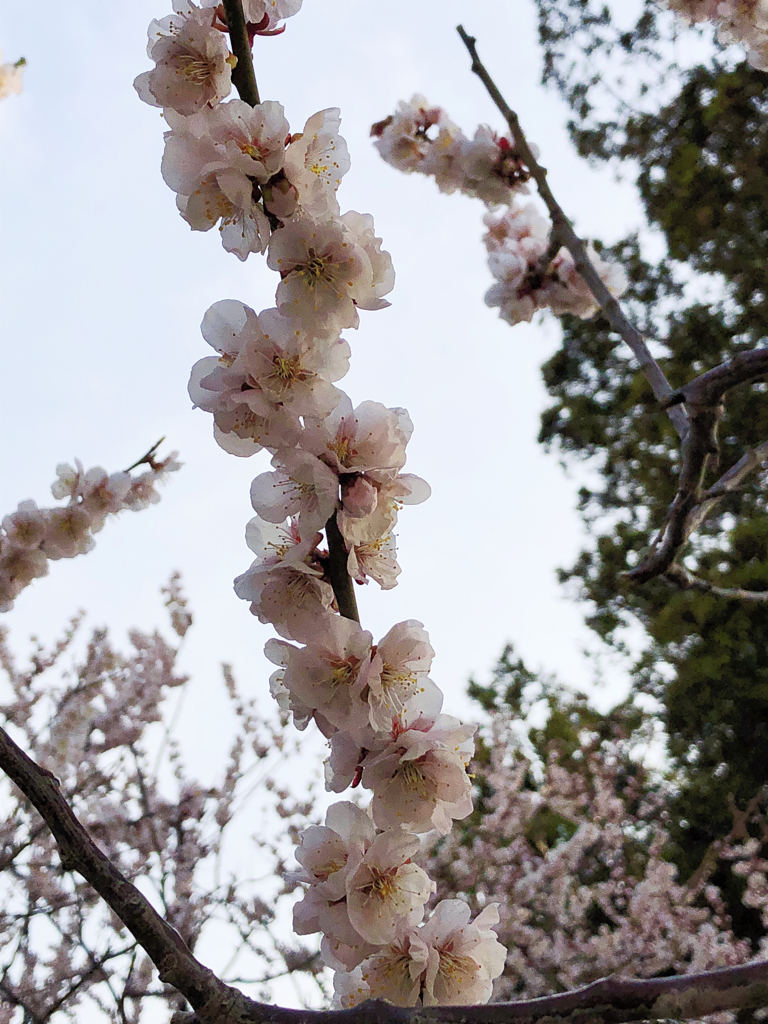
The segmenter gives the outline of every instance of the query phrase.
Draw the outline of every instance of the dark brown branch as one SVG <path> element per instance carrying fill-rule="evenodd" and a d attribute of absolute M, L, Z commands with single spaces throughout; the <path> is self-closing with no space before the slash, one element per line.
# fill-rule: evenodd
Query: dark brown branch
<path fill-rule="evenodd" d="M 757 451 L 749 453 L 738 463 L 745 470 L 740 475 L 734 467 L 718 481 L 710 491 L 702 493 L 701 487 L 704 474 L 713 458 L 718 456 L 717 427 L 724 411 L 723 400 L 727 391 L 736 386 L 755 380 L 768 374 L 768 347 L 741 354 L 700 375 L 673 394 L 666 404 L 684 402 L 689 414 L 690 433 L 683 446 L 683 459 L 677 492 L 668 512 L 658 541 L 651 553 L 627 577 L 635 583 L 642 583 L 669 572 L 675 559 L 690 535 L 713 506 L 714 500 L 732 492 L 746 473 L 760 464 L 764 455 L 758 456 Z"/>
<path fill-rule="evenodd" d="M 480 79 L 506 121 L 514 140 L 516 150 L 527 167 L 549 212 L 553 226 L 553 233 L 571 253 L 577 270 L 592 291 L 604 317 L 632 350 L 657 399 L 662 402 L 674 394 L 663 372 L 651 353 L 643 337 L 627 318 L 590 261 L 585 245 L 576 233 L 548 185 L 547 172 L 537 161 L 520 126 L 517 116 L 507 103 L 477 55 L 476 40 L 468 35 L 461 25 L 456 28 L 472 59 L 472 70 Z M 671 420 L 681 438 L 685 441 L 688 431 L 687 414 L 676 404 L 672 403 L 666 408 Z"/>
<path fill-rule="evenodd" d="M 634 980 L 611 977 L 571 992 L 525 1001 L 469 1007 L 397 1007 L 379 1000 L 370 1000 L 348 1011 L 310 1011 L 286 1009 L 258 1003 L 222 982 L 193 956 L 177 932 L 159 916 L 146 899 L 99 850 L 67 804 L 53 775 L 32 760 L 0 729 L 0 765 L 43 817 L 57 841 L 64 870 L 77 871 L 92 885 L 139 942 L 158 968 L 161 981 L 176 988 L 191 1004 L 195 1012 L 174 1013 L 174 1024 L 492 1024 L 560 1022 L 574 1024 L 596 1015 L 606 1024 L 621 1024 L 635 1020 L 690 1019 L 729 1009 L 751 1009 L 768 1005 L 768 961 L 694 975 L 660 979 Z"/>
<path fill-rule="evenodd" d="M 353 581 L 348 572 L 347 566 L 348 554 L 334 513 L 327 522 L 325 528 L 329 551 L 326 568 L 336 599 L 340 614 L 359 623 L 359 617 Z"/>
<path fill-rule="evenodd" d="M 400 1008 L 379 1000 L 371 1000 L 349 1011 L 303 1012 L 304 1024 L 315 1018 L 323 1024 L 484 1024 L 571 1024 L 588 1020 L 598 1020 L 603 1024 L 623 1024 L 630 1021 L 672 1019 L 691 1019 L 728 1009 L 752 1009 L 768 1005 L 768 962 L 698 974 L 671 978 L 640 980 L 609 977 L 573 991 L 524 1001 L 467 1007 L 456 1006 Z M 195 1014 L 175 1013 L 171 1024 L 203 1024 Z"/>
<path fill-rule="evenodd" d="M 250 41 L 242 7 L 241 0 L 223 0 L 229 34 L 233 53 L 237 60 L 236 65 L 232 72 L 232 80 L 238 91 L 240 98 L 252 106 L 260 105 L 260 99 L 253 65 Z"/>

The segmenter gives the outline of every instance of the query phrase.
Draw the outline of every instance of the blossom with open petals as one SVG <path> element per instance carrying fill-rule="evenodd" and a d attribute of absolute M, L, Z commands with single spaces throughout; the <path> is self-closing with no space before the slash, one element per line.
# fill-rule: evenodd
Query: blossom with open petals
<path fill-rule="evenodd" d="M 175 0 L 173 15 L 151 23 L 148 30 L 148 55 L 155 63 L 155 68 L 138 76 L 133 84 L 141 99 L 151 105 L 172 109 L 183 115 L 191 115 L 208 105 L 215 105 L 231 91 L 231 72 L 234 59 L 227 46 L 227 37 L 214 26 L 214 12 L 197 7 L 187 0 Z"/>
<path fill-rule="evenodd" d="M 392 828 L 400 825 L 411 831 L 420 833 L 435 829 L 446 835 L 451 829 L 453 821 L 466 817 L 472 810 L 471 785 L 466 769 L 473 750 L 474 726 L 463 725 L 450 716 L 441 714 L 433 721 L 422 718 L 403 731 L 393 730 L 391 741 L 382 751 L 366 761 L 363 772 L 363 785 L 373 790 L 372 812 L 374 821 L 380 828 Z"/>
<path fill-rule="evenodd" d="M 420 937 L 428 947 L 430 952 L 422 996 L 424 1005 L 465 1005 L 487 1003 L 491 996 L 493 980 L 503 972 L 507 952 L 492 929 L 499 921 L 498 904 L 490 904 L 470 923 L 470 908 L 462 899 L 441 900 L 421 930 Z"/>
<path fill-rule="evenodd" d="M 418 837 L 397 829 L 384 832 L 377 836 L 354 871 L 348 875 L 346 882 L 348 915 L 352 925 L 363 938 L 376 946 L 394 940 L 401 920 L 414 925 L 422 918 L 424 906 L 435 888 L 424 870 L 411 862 L 411 857 L 418 852 L 420 845 Z"/>
<path fill-rule="evenodd" d="M 302 132 L 292 137 L 285 153 L 285 178 L 296 190 L 298 204 L 306 215 L 320 219 L 329 215 L 338 215 L 338 205 L 336 195 L 341 179 L 351 165 L 345 140 L 339 135 L 340 113 L 339 108 L 330 108 L 311 115 Z"/>

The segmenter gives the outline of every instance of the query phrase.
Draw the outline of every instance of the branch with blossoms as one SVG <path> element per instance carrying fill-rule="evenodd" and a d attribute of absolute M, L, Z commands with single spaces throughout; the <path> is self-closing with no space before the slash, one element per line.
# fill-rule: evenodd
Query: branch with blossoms
<path fill-rule="evenodd" d="M 676 391 L 672 389 L 646 341 L 616 301 L 628 284 L 620 268 L 605 263 L 592 246 L 581 241 L 550 187 L 536 148 L 529 143 L 515 114 L 478 56 L 476 41 L 460 25 L 457 30 L 472 59 L 472 70 L 482 82 L 508 125 L 510 138 L 499 138 L 482 125 L 470 141 L 439 107 L 430 107 L 421 95 L 401 105 L 396 113 L 371 127 L 381 157 L 400 170 L 432 175 L 442 192 L 458 191 L 481 199 L 491 209 L 485 218 L 489 267 L 496 280 L 485 299 L 511 325 L 530 320 L 536 312 L 547 308 L 556 315 L 570 314 L 584 319 L 600 312 L 633 353 L 662 410 L 667 412 L 681 439 L 681 471 L 676 495 L 648 555 L 624 577 L 636 585 L 660 576 L 679 588 L 705 590 L 723 597 L 754 602 L 768 599 L 767 594 L 722 587 L 694 576 L 677 561 L 687 541 L 724 497 L 735 492 L 749 474 L 765 467 L 765 445 L 747 453 L 709 488 L 703 489 L 704 474 L 716 465 L 718 426 L 724 412 L 723 399 L 729 388 L 764 377 L 768 371 L 768 355 L 764 349 L 741 355 L 703 374 Z M 533 179 L 551 219 L 547 221 L 531 203 L 521 207 L 513 197 Z M 749 34 L 744 26 L 731 37 L 745 40 Z M 673 2 L 671 6 L 693 8 L 698 5 Z M 744 7 L 745 26 L 751 16 Z"/>
<path fill-rule="evenodd" d="M 51 488 L 54 498 L 68 500 L 68 505 L 40 510 L 32 499 L 21 502 L 16 511 L 4 517 L 0 531 L 0 612 L 9 612 L 16 597 L 35 579 L 48 574 L 50 561 L 78 556 L 91 550 L 95 544 L 94 535 L 102 529 L 108 517 L 126 510 L 138 511 L 161 500 L 155 486 L 180 467 L 174 452 L 162 460 L 154 458 L 159 442 L 127 470 L 108 475 L 100 466 L 85 471 L 78 460 L 74 467 L 64 462 L 57 467 L 57 478 Z M 150 468 L 133 477 L 131 471 L 145 464 Z"/>
<path fill-rule="evenodd" d="M 102 853 L 73 814 L 52 774 L 34 763 L 0 729 L 0 764 L 42 816 L 57 840 L 64 869 L 81 872 L 133 934 L 154 962 L 162 981 L 174 986 L 193 1006 L 194 1012 L 174 1013 L 173 1024 L 298 1024 L 316 1021 L 320 1024 L 375 1024 L 405 1024 L 425 1020 L 440 1024 L 457 1024 L 469 1020 L 474 1024 L 507 1024 L 510 1020 L 534 1024 L 547 1021 L 577 1022 L 587 1013 L 616 1024 L 638 1020 L 693 1019 L 731 1009 L 751 1009 L 768 1005 L 768 963 L 759 963 L 673 978 L 639 980 L 614 977 L 595 982 L 583 988 L 553 996 L 487 1006 L 439 1006 L 411 1008 L 375 998 L 347 1010 L 313 1011 L 285 1009 L 256 1002 L 220 980 L 194 957 L 177 931 L 161 918 L 148 901 Z M 457 951 L 452 970 L 472 970 Z"/>
<path fill-rule="evenodd" d="M 331 745 L 325 781 L 332 793 L 361 785 L 374 793 L 368 814 L 349 801 L 332 805 L 323 825 L 305 831 L 296 854 L 308 893 L 295 907 L 294 926 L 299 935 L 321 932 L 323 960 L 336 971 L 337 1001 L 346 1007 L 379 995 L 406 1004 L 486 1000 L 506 955 L 491 929 L 498 912 L 490 906 L 470 925 L 464 904 L 446 900 L 423 925 L 425 906 L 434 888 L 423 869 L 413 864 L 423 834 L 435 828 L 444 834 L 471 810 L 471 783 L 467 773 L 474 729 L 442 713 L 442 693 L 428 675 L 434 653 L 420 621 L 397 623 L 378 643 L 361 627 L 352 584 L 373 579 L 385 590 L 395 586 L 398 573 L 393 532 L 401 506 L 425 501 L 430 489 L 421 478 L 403 472 L 412 423 L 406 411 L 367 400 L 356 407 L 335 385 L 347 371 L 351 348 L 341 332 L 359 326 L 359 311 L 383 309 L 395 275 L 369 214 L 341 213 L 336 193 L 350 162 L 335 108 L 312 115 L 301 133 L 292 134 L 279 103 L 249 105 L 200 85 L 196 100 L 188 70 L 213 54 L 209 82 L 232 61 L 216 48 L 221 34 L 207 7 L 176 11 L 211 37 L 190 54 L 190 30 L 176 16 L 163 22 L 165 37 L 149 46 L 157 67 L 136 81 L 140 94 L 163 106 L 172 131 L 167 134 L 162 174 L 180 195 L 179 207 L 193 226 L 202 196 L 208 225 L 219 218 L 223 244 L 242 258 L 266 250 L 268 267 L 279 273 L 275 308 L 259 312 L 231 299 L 213 304 L 202 321 L 202 335 L 218 354 L 196 363 L 189 389 L 194 404 L 213 415 L 215 440 L 228 452 L 242 456 L 269 450 L 274 470 L 255 477 L 250 496 L 258 516 L 247 525 L 246 538 L 257 559 L 235 582 L 235 590 L 262 622 L 272 623 L 282 638 L 268 641 L 265 654 L 278 667 L 271 680 L 272 693 L 300 729 L 314 720 Z M 254 24 L 262 9 L 252 0 L 239 19 L 234 3 L 226 5 L 226 21 L 241 28 L 231 39 L 240 70 L 245 60 L 242 25 Z M 460 948 L 475 951 L 462 973 L 437 971 Z M 272 13 L 283 18 L 294 12 L 277 4 Z"/>
<path fill-rule="evenodd" d="M 188 389 L 195 405 L 212 415 L 216 442 L 231 455 L 271 454 L 273 470 L 256 476 L 250 489 L 255 516 L 245 533 L 256 560 L 235 582 L 235 593 L 281 636 L 268 641 L 266 654 L 276 667 L 269 684 L 280 706 L 301 730 L 313 721 L 330 743 L 325 782 L 332 793 L 362 786 L 373 794 L 367 811 L 347 800 L 331 805 L 324 823 L 303 831 L 296 855 L 301 868 L 292 880 L 308 887 L 293 916 L 298 934 L 322 934 L 321 955 L 335 974 L 336 1010 L 316 1015 L 324 1019 L 502 1022 L 508 1019 L 570 1018 L 596 1012 L 609 1021 L 685 1017 L 768 1003 L 768 965 L 759 964 L 696 976 L 638 981 L 615 979 L 532 1003 L 466 1008 L 487 1001 L 507 955 L 497 936 L 498 908 L 490 903 L 473 920 L 465 900 L 445 898 L 426 916 L 434 884 L 414 859 L 428 833 L 446 834 L 472 811 L 469 765 L 475 730 L 442 712 L 442 693 L 428 675 L 434 653 L 420 621 L 397 622 L 378 642 L 359 624 L 352 581 L 394 587 L 398 573 L 393 532 L 403 505 L 425 501 L 430 489 L 422 479 L 403 471 L 413 426 L 407 411 L 367 400 L 356 406 L 335 386 L 347 371 L 351 348 L 341 332 L 359 327 L 359 310 L 382 310 L 395 281 L 392 265 L 369 215 L 340 209 L 336 192 L 350 163 L 337 108 L 317 112 L 294 134 L 279 102 L 259 102 L 246 42 L 281 30 L 281 21 L 297 12 L 301 0 L 204 0 L 203 6 L 176 0 L 174 13 L 150 26 L 148 52 L 155 66 L 135 81 L 141 99 L 161 109 L 168 125 L 161 173 L 176 195 L 180 212 L 194 230 L 219 228 L 224 248 L 244 260 L 259 252 L 279 276 L 274 307 L 258 312 L 238 300 L 217 301 L 203 317 L 202 335 L 216 353 L 195 363 Z M 134 934 L 167 982 L 185 996 L 202 1022 L 307 1020 L 307 1012 L 263 1006 L 223 982 L 195 958 L 183 938 L 120 872 L 81 827 L 50 772 L 34 764 L 5 736 L 0 744 L 1 763 L 46 820 L 58 841 L 64 866 L 81 872 Z M 497 295 L 509 319 L 522 319 L 543 306 L 584 315 L 598 307 L 582 275 L 593 276 L 608 295 L 621 290 L 621 275 L 575 241 L 571 251 L 558 246 L 570 229 L 563 214 L 544 239 L 532 219 L 511 214 L 488 222 L 500 266 L 517 266 L 513 300 Z M 493 204 L 509 202 L 531 176 L 543 187 L 543 173 L 511 125 L 514 141 L 503 144 L 486 131 L 460 152 L 470 159 L 460 164 L 450 145 L 438 149 L 437 172 Z M 414 133 L 416 151 L 437 120 Z M 656 382 L 661 398 L 672 394 L 663 377 Z M 241 98 L 227 100 L 233 82 L 242 86 Z M 394 125 L 379 126 L 383 146 Z M 526 241 L 517 255 L 506 240 Z M 670 415 L 683 424 L 682 411 L 674 405 Z"/>

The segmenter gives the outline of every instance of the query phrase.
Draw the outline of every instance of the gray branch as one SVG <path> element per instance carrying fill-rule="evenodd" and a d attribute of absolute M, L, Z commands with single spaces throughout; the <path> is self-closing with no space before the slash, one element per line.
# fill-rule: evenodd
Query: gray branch
<path fill-rule="evenodd" d="M 517 115 L 509 106 L 478 56 L 475 39 L 467 34 L 461 25 L 456 28 L 472 59 L 472 71 L 480 78 L 497 107 L 506 121 L 515 143 L 515 147 L 528 169 L 549 212 L 553 226 L 553 233 L 571 253 L 577 270 L 589 287 L 599 305 L 603 315 L 632 351 L 657 400 L 662 401 L 671 398 L 673 391 L 663 372 L 651 353 L 643 337 L 626 316 L 590 261 L 585 244 L 578 236 L 548 185 L 546 169 L 539 164 L 521 128 Z M 677 404 L 668 409 L 670 418 L 683 441 L 688 435 L 687 415 Z"/>

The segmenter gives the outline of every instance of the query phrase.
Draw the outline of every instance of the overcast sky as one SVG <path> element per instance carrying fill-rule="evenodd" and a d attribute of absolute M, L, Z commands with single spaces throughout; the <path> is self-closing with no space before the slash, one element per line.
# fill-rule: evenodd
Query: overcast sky
<path fill-rule="evenodd" d="M 109 522 L 88 556 L 52 565 L 50 576 L 29 587 L 5 619 L 20 650 L 31 632 L 50 640 L 79 607 L 117 632 L 164 624 L 160 588 L 173 570 L 181 570 L 196 618 L 183 658 L 194 678 L 182 723 L 185 739 L 215 757 L 226 741 L 218 728 L 219 662 L 231 661 L 247 694 L 265 693 L 270 669 L 260 650 L 270 633 L 232 593 L 232 579 L 251 564 L 244 538 L 251 478 L 268 468 L 267 454 L 241 461 L 223 453 L 212 440 L 210 416 L 192 408 L 185 389 L 191 364 L 210 352 L 198 328 L 207 306 L 222 298 L 238 298 L 258 310 L 273 305 L 276 279 L 257 255 L 243 264 L 222 249 L 217 232 L 193 233 L 181 218 L 159 172 L 164 123 L 159 112 L 139 102 L 131 81 L 150 66 L 145 53 L 147 24 L 169 12 L 147 0 L 118 4 L 98 0 L 40 1 L 32 17 L 26 5 L 1 0 L 0 42 L 5 60 L 27 57 L 24 93 L 0 103 L 0 175 L 3 251 L 0 304 L 3 354 L 1 514 L 28 497 L 48 505 L 56 463 L 75 458 L 113 471 L 129 465 L 162 435 L 179 452 L 185 468 L 168 483 L 159 506 Z M 477 200 L 439 194 L 430 180 L 400 174 L 382 162 L 369 141 L 369 126 L 417 91 L 442 105 L 469 135 L 480 121 L 503 127 L 470 66 L 454 26 L 462 19 L 548 168 L 550 184 L 583 235 L 612 242 L 637 224 L 639 213 L 630 189 L 575 157 L 565 135 L 566 110 L 554 94 L 542 90 L 533 3 L 491 0 L 481 5 L 433 0 L 401 7 L 349 0 L 309 0 L 282 37 L 256 40 L 255 61 L 261 96 L 282 102 L 294 132 L 317 110 L 339 105 L 353 164 L 338 193 L 342 208 L 371 213 L 398 272 L 391 309 L 362 315 L 360 330 L 346 333 L 353 349 L 352 370 L 341 384 L 356 403 L 368 399 L 407 408 L 416 426 L 405 467 L 430 481 L 434 496 L 424 505 L 403 510 L 398 531 L 401 584 L 389 593 L 372 584 L 358 592 L 363 625 L 379 637 L 398 620 L 423 620 L 437 653 L 432 675 L 446 693 L 445 710 L 468 713 L 463 694 L 470 673 L 483 681 L 505 643 L 512 641 L 531 666 L 555 672 L 565 681 L 585 686 L 593 673 L 580 651 L 592 638 L 555 580 L 555 567 L 570 564 L 582 540 L 574 508 L 577 485 L 535 442 L 539 415 L 546 403 L 538 368 L 560 343 L 557 322 L 509 327 L 482 303 L 490 278 L 481 241 L 483 207 Z M 602 700 L 622 696 L 626 682 L 617 669 Z"/>

